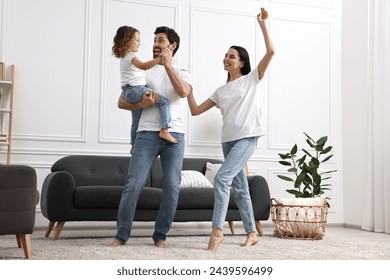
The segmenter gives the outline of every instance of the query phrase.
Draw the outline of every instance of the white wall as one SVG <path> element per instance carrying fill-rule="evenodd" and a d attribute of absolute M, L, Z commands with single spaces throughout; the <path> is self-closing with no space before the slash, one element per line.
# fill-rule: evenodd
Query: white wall
<path fill-rule="evenodd" d="M 240 1 L 228 0 L 155 0 L 151 1 L 121 0 L 34 0 L 0 0 L 1 28 L 0 60 L 16 66 L 12 163 L 27 164 L 37 169 L 39 189 L 54 160 L 70 154 L 95 154 L 128 155 L 129 141 L 130 113 L 117 109 L 116 102 L 120 92 L 118 62 L 111 54 L 112 39 L 117 28 L 124 24 L 136 26 L 141 32 L 141 56 L 145 59 L 150 59 L 154 28 L 160 25 L 167 25 L 176 29 L 181 37 L 181 46 L 175 57 L 177 66 L 189 69 L 193 76 L 194 91 L 199 102 L 210 96 L 214 89 L 225 82 L 226 76 L 222 66 L 222 58 L 230 45 L 241 45 L 249 50 L 253 68 L 265 52 L 263 40 L 255 18 L 261 5 L 267 8 L 271 17 L 269 25 L 276 48 L 276 55 L 261 85 L 261 99 L 260 103 L 266 136 L 259 141 L 258 148 L 249 163 L 250 174 L 262 174 L 268 181 L 272 197 L 290 196 L 285 191 L 286 184 L 275 176 L 286 172 L 278 163 L 278 153 L 288 151 L 296 143 L 305 145 L 304 130 L 315 139 L 327 134 L 335 153 L 335 158 L 324 166 L 325 170 L 338 169 L 332 176 L 331 207 L 328 218 L 329 223 L 344 223 L 342 166 L 343 154 L 342 144 L 341 83 L 341 1 L 331 0 L 274 0 L 264 1 L 244 0 Z M 199 157 L 222 158 L 220 139 L 221 118 L 218 110 L 214 109 L 201 116 L 191 117 L 187 109 L 186 121 L 187 141 L 185 153 L 186 157 Z M 45 225 L 38 208 L 38 226 Z M 0 151 L 0 160 L 5 156 L 4 151 Z"/>

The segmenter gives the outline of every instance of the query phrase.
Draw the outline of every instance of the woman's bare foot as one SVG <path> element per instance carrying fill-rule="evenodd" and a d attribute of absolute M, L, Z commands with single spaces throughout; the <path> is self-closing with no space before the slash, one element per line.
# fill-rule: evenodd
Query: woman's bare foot
<path fill-rule="evenodd" d="M 117 239 L 116 239 L 109 245 L 112 247 L 118 247 L 123 245 L 123 243 Z"/>
<path fill-rule="evenodd" d="M 169 142 L 174 144 L 178 143 L 176 139 L 169 133 L 168 128 L 164 128 L 163 130 L 162 128 L 159 134 L 160 138 L 161 138 Z"/>
<path fill-rule="evenodd" d="M 224 236 L 222 230 L 218 228 L 213 228 L 209 241 L 208 246 L 208 251 L 216 251 L 218 247 L 224 240 Z"/>
<path fill-rule="evenodd" d="M 244 244 L 241 245 L 244 246 L 251 246 L 256 244 L 257 242 L 258 244 L 258 237 L 256 233 L 257 232 L 250 232 L 248 233 L 247 234 L 247 238 Z"/>

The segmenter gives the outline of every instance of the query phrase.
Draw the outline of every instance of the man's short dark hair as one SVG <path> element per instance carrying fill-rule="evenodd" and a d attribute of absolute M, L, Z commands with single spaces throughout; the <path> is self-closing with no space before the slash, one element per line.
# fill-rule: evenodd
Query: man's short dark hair
<path fill-rule="evenodd" d="M 160 33 L 164 33 L 166 34 L 170 44 L 176 43 L 176 47 L 173 51 L 173 57 L 179 48 L 180 44 L 180 38 L 179 36 L 174 29 L 164 26 L 159 26 L 161 27 L 157 27 L 154 33 L 156 35 Z"/>

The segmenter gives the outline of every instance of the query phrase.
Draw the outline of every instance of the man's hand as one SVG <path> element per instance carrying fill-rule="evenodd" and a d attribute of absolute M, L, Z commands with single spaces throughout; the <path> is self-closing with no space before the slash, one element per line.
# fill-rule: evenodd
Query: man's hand
<path fill-rule="evenodd" d="M 118 100 L 118 108 L 128 110 L 136 110 L 146 108 L 150 106 L 152 106 L 156 103 L 158 103 L 160 99 L 158 94 L 156 92 L 152 91 L 152 92 L 145 93 L 142 97 L 141 101 L 137 103 L 130 103 L 126 101 L 124 97 L 120 96 Z"/>
<path fill-rule="evenodd" d="M 162 52 L 160 56 L 161 56 L 161 61 L 163 65 L 168 67 L 172 66 L 172 61 L 173 51 L 171 49 L 167 48 L 165 48 Z"/>
<path fill-rule="evenodd" d="M 153 91 L 146 93 L 143 96 L 142 100 L 139 102 L 142 103 L 142 108 L 146 108 L 147 107 L 152 106 L 160 101 L 160 98 L 157 92 Z"/>

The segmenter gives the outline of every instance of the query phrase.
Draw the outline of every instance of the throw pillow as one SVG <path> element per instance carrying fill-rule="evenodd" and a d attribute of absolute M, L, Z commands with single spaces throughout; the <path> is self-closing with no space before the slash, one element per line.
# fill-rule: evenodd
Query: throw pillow
<path fill-rule="evenodd" d="M 215 176 L 222 164 L 221 163 L 217 164 L 213 164 L 209 162 L 206 163 L 206 169 L 205 176 L 214 186 L 214 178 Z"/>
<path fill-rule="evenodd" d="M 201 172 L 193 170 L 183 170 L 182 173 L 181 183 L 181 187 L 213 187 L 213 185 L 206 178 Z"/>

